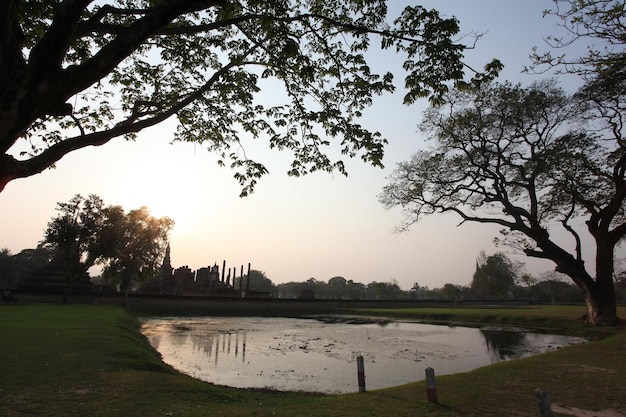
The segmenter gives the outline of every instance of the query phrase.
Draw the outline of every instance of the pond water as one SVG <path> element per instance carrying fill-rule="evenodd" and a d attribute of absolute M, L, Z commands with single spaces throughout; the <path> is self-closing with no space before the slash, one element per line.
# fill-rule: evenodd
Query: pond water
<path fill-rule="evenodd" d="M 520 358 L 586 341 L 581 338 L 533 333 L 518 329 L 472 328 L 432 325 L 402 321 L 371 323 L 356 322 L 348 318 L 337 321 L 309 319 L 246 317 L 217 317 L 191 318 L 170 317 L 166 318 L 146 318 L 142 324 L 142 331 L 167 364 L 195 378 L 216 384 L 241 388 L 267 388 L 282 390 L 330 393 L 358 392 L 356 356 L 363 356 L 367 390 L 389 387 L 425 379 L 425 368 L 432 367 L 437 375 L 462 372 L 500 361 Z"/>

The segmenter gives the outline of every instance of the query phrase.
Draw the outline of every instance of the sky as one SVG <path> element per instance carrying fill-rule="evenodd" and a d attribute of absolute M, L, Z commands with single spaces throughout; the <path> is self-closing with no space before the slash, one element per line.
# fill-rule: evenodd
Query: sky
<path fill-rule="evenodd" d="M 56 203 L 69 201 L 75 194 L 97 194 L 108 205 L 122 205 L 127 211 L 146 205 L 154 216 L 168 216 L 176 222 L 170 236 L 172 266 L 196 269 L 226 261 L 227 268 L 250 264 L 253 269 L 263 271 L 275 284 L 312 278 L 325 281 L 336 276 L 363 283 L 396 281 L 405 291 L 415 285 L 439 288 L 448 283 L 469 286 L 478 254 L 483 250 L 489 255 L 509 249 L 493 247 L 493 239 L 498 233 L 498 228 L 476 224 L 459 224 L 459 218 L 449 215 L 434 215 L 426 218 L 404 233 L 394 233 L 394 227 L 404 219 L 400 209 L 385 210 L 378 201 L 378 196 L 397 163 L 408 159 L 412 153 L 430 146 L 417 128 L 426 101 L 409 107 L 402 105 L 402 88 L 397 94 L 377 99 L 364 116 L 363 125 L 380 132 L 390 141 L 385 150 L 384 169 L 372 167 L 357 159 L 345 161 L 349 175 L 318 173 L 298 178 L 287 177 L 290 154 L 267 150 L 263 143 L 243 142 L 247 156 L 265 164 L 270 173 L 259 181 L 254 194 L 239 198 L 240 187 L 229 169 L 216 166 L 217 157 L 199 144 L 171 143 L 174 120 L 143 131 L 134 142 L 118 138 L 103 146 L 85 149 L 69 154 L 52 169 L 35 176 L 10 182 L 0 194 L 0 248 L 7 248 L 14 254 L 37 245 L 42 239 L 47 224 L 56 214 Z M 506 65 L 500 80 L 526 83 L 539 80 L 540 76 L 521 73 L 533 46 L 545 47 L 544 38 L 557 30 L 555 18 L 542 18 L 543 10 L 552 7 L 552 0 L 503 1 L 499 0 L 463 0 L 403 2 L 393 4 L 423 4 L 459 18 L 464 33 L 474 30 L 485 33 L 475 50 L 469 53 L 469 62 L 478 67 L 495 57 Z M 554 268 L 553 264 L 508 252 L 511 259 L 526 263 L 526 270 L 536 275 Z M 401 62 L 394 54 L 372 54 L 374 66 L 399 68 Z"/>

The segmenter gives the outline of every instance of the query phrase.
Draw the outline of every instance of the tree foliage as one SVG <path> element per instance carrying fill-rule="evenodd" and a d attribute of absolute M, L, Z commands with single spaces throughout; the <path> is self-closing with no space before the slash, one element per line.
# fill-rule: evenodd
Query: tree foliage
<path fill-rule="evenodd" d="M 330 3 L 322 0 L 220 1 L 207 0 L 119 1 L 6 0 L 0 8 L 0 135 L 0 191 L 9 181 L 34 175 L 58 162 L 64 155 L 89 146 L 99 146 L 118 136 L 135 139 L 137 132 L 175 116 L 179 125 L 173 140 L 203 143 L 218 156 L 218 163 L 231 165 L 244 195 L 252 191 L 258 178 L 268 171 L 262 163 L 247 158 L 242 146 L 248 138 L 262 138 L 269 148 L 292 151 L 294 157 L 288 174 L 296 176 L 317 170 L 345 172 L 343 161 L 329 158 L 328 149 L 335 138 L 342 155 L 357 156 L 376 166 L 381 166 L 385 140 L 379 133 L 366 130 L 359 122 L 363 109 L 371 104 L 374 96 L 394 90 L 391 73 L 376 74 L 364 57 L 375 37 L 383 48 L 403 53 L 407 104 L 425 96 L 438 101 L 453 82 L 461 86 L 483 81 L 497 73 L 501 66 L 496 60 L 479 73 L 462 64 L 463 51 L 470 46 L 456 40 L 460 29 L 456 18 L 443 19 L 436 11 L 408 5 L 392 25 L 388 25 L 386 0 L 343 0 Z M 261 96 L 260 91 L 272 91 L 271 98 Z M 466 80 L 466 71 L 477 76 L 471 81 Z"/>
<path fill-rule="evenodd" d="M 387 300 L 396 299 L 410 298 L 410 293 L 402 290 L 394 279 L 389 282 L 379 282 L 375 281 L 365 284 L 351 280 L 347 280 L 343 277 L 337 276 L 329 279 L 328 282 L 311 278 L 304 282 L 290 282 L 277 285 L 277 293 L 279 298 L 307 298 L 348 300 L 369 299 Z"/>
<path fill-rule="evenodd" d="M 586 81 L 592 81 L 609 69 L 623 69 L 624 52 L 623 48 L 626 43 L 626 33 L 623 19 L 626 12 L 626 4 L 620 0 L 553 0 L 554 8 L 543 11 L 545 16 L 556 17 L 562 30 L 560 34 L 549 35 L 546 39 L 548 50 L 544 52 L 543 48 L 535 47 L 531 55 L 532 64 L 525 69 L 529 72 L 542 73 L 550 69 L 555 69 L 557 74 L 575 74 L 580 76 Z M 587 44 L 586 54 L 572 56 L 572 47 L 582 44 Z"/>
<path fill-rule="evenodd" d="M 490 256 L 483 255 L 478 258 L 476 264 L 476 269 L 473 276 L 471 284 L 471 288 L 476 296 L 490 300 L 508 298 L 510 298 L 513 291 L 516 279 L 517 273 L 515 265 L 504 253 L 499 252 Z"/>
<path fill-rule="evenodd" d="M 467 292 L 465 287 L 459 285 L 447 283 L 441 288 L 440 292 L 444 299 L 452 300 L 456 301 L 461 299 L 465 294 Z"/>
<path fill-rule="evenodd" d="M 110 220 L 106 226 L 103 235 L 106 242 L 106 260 L 102 275 L 105 279 L 119 283 L 126 297 L 134 284 L 155 276 L 159 271 L 167 245 L 169 232 L 175 223 L 167 217 L 157 218 L 151 215 L 147 207 L 129 211 L 126 215 L 119 206 L 108 207 L 109 212 L 114 214 L 108 216 Z"/>
<path fill-rule="evenodd" d="M 4 289 L 13 288 L 13 283 L 15 280 L 14 276 L 14 272 L 12 262 L 12 256 L 10 250 L 7 248 L 3 248 L 0 252 L 0 287 Z"/>
<path fill-rule="evenodd" d="M 274 293 L 276 287 L 263 271 L 254 270 L 250 270 L 250 274 L 243 277 L 237 277 L 234 279 L 233 288 L 237 289 L 240 288 L 242 278 L 243 282 L 242 288 L 252 290 L 250 291 L 266 292 L 270 294 Z M 251 281 L 248 283 L 248 279 Z"/>
<path fill-rule="evenodd" d="M 17 289 L 23 283 L 30 273 L 47 265 L 54 258 L 54 253 L 47 247 L 41 245 L 33 249 L 25 249 L 14 255 L 6 248 L 0 249 L 0 289 Z"/>
<path fill-rule="evenodd" d="M 565 281 L 566 276 L 555 271 L 548 271 L 540 275 L 540 280 L 535 285 L 533 289 L 537 293 L 538 297 L 542 297 L 549 300 L 553 305 L 557 302 L 565 301 L 565 295 L 570 288 L 570 286 Z"/>
<path fill-rule="evenodd" d="M 66 297 L 70 293 L 74 284 L 79 280 L 88 276 L 88 270 L 95 265 L 104 265 L 103 273 L 105 277 L 121 284 L 124 290 L 129 290 L 133 282 L 151 277 L 159 268 L 167 243 L 167 235 L 175 222 L 166 217 L 154 218 L 145 207 L 125 213 L 121 206 L 106 206 L 100 197 L 92 195 L 86 198 L 77 194 L 67 203 L 58 203 L 59 214 L 48 224 L 41 247 L 53 252 L 59 252 L 64 256 L 66 271 Z"/>
<path fill-rule="evenodd" d="M 540 73 L 552 68 L 558 74 L 578 75 L 585 82 L 577 95 L 580 100 L 586 103 L 588 112 L 585 117 L 592 121 L 596 129 L 601 129 L 605 140 L 614 140 L 623 148 L 625 144 L 623 136 L 626 103 L 626 26 L 623 21 L 626 10 L 626 4 L 620 0 L 553 0 L 556 8 L 544 11 L 544 15 L 557 17 L 564 32 L 563 36 L 551 36 L 547 38 L 547 45 L 552 49 L 542 52 L 539 48 L 535 48 L 531 56 L 532 63 L 526 70 L 530 72 Z M 586 46 L 586 53 L 582 55 L 572 54 L 571 46 Z"/>
<path fill-rule="evenodd" d="M 66 297 L 71 292 L 75 283 L 87 276 L 87 271 L 98 262 L 102 260 L 103 248 L 100 238 L 106 218 L 105 207 L 102 199 L 95 195 L 91 195 L 86 198 L 77 193 L 70 201 L 63 203 L 57 203 L 57 210 L 59 214 L 48 223 L 42 245 L 51 251 L 60 253 L 65 261 L 66 273 Z"/>

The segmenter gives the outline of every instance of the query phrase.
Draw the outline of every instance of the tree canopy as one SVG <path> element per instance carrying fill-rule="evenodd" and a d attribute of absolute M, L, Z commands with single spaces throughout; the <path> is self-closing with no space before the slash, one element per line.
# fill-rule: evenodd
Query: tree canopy
<path fill-rule="evenodd" d="M 132 210 L 125 214 L 119 206 L 109 207 L 109 212 L 114 214 L 109 216 L 109 221 L 103 235 L 103 241 L 106 242 L 105 259 L 103 273 L 104 278 L 119 283 L 126 297 L 135 283 L 151 278 L 157 274 L 162 264 L 168 241 L 168 234 L 175 223 L 167 217 L 157 218 L 151 215 L 147 207 Z"/>
<path fill-rule="evenodd" d="M 138 132 L 174 116 L 179 124 L 173 140 L 203 143 L 218 156 L 218 164 L 230 164 L 242 186 L 242 196 L 252 191 L 258 178 L 268 171 L 262 163 L 246 158 L 244 140 L 259 137 L 270 147 L 294 153 L 289 175 L 299 176 L 315 170 L 346 172 L 342 160 L 331 160 L 326 151 L 334 138 L 341 153 L 381 167 L 385 139 L 361 126 L 359 117 L 376 95 L 394 90 L 392 73 L 376 74 L 364 58 L 374 39 L 385 49 L 394 49 L 403 55 L 407 104 L 425 96 L 438 101 L 452 83 L 468 83 L 466 72 L 474 75 L 474 83 L 496 74 L 501 65 L 495 60 L 480 74 L 462 62 L 464 49 L 473 47 L 455 39 L 459 31 L 458 21 L 419 6 L 407 6 L 393 24 L 389 25 L 386 0 L 270 0 L 172 0 L 152 1 L 130 0 L 6 0 L 0 8 L 0 148 L 0 191 L 11 180 L 31 176 L 55 165 L 64 155 L 89 146 L 100 146 L 120 135 L 133 140 Z M 271 90 L 271 100 L 265 100 L 259 93 Z"/>
<path fill-rule="evenodd" d="M 596 134 L 580 129 L 577 124 L 581 119 L 581 109 L 578 102 L 567 95 L 550 80 L 525 88 L 507 83 L 493 85 L 474 92 L 451 93 L 448 105 L 427 110 L 423 126 L 437 143 L 433 151 L 419 151 L 409 161 L 400 163 L 380 196 L 381 202 L 388 206 L 403 206 L 408 214 L 404 229 L 428 214 L 450 212 L 456 213 L 462 220 L 503 226 L 500 242 L 515 247 L 530 256 L 554 261 L 558 271 L 570 276 L 594 306 L 593 313 L 599 321 L 616 322 L 616 313 L 612 281 L 614 248 L 626 232 L 623 209 L 626 186 L 624 182 L 624 149 L 614 143 L 601 140 Z M 596 276 L 586 270 L 579 220 L 586 218 L 587 232 L 595 243 Z M 554 239 L 556 228 L 571 238 L 571 245 L 567 246 Z"/>
<path fill-rule="evenodd" d="M 237 289 L 241 287 L 248 290 L 262 292 L 266 292 L 270 294 L 274 294 L 275 286 L 270 279 L 266 276 L 265 272 L 256 270 L 250 270 L 249 276 L 248 273 L 242 277 L 236 277 L 233 282 L 233 288 Z M 248 284 L 248 280 L 250 281 Z"/>
<path fill-rule="evenodd" d="M 57 203 L 58 215 L 48 223 L 41 246 L 59 254 L 63 257 L 66 269 L 66 297 L 70 294 L 75 283 L 86 276 L 89 269 L 97 262 L 102 261 L 103 249 L 101 238 L 107 216 L 103 200 L 94 194 L 85 198 L 77 193 L 69 202 Z"/>
<path fill-rule="evenodd" d="M 482 252 L 476 263 L 476 269 L 473 276 L 471 284 L 471 288 L 477 296 L 491 300 L 502 298 L 506 299 L 510 298 L 516 280 L 517 272 L 514 264 L 502 251 L 488 257 Z"/>
<path fill-rule="evenodd" d="M 0 249 L 0 289 L 5 290 L 12 290 L 18 288 L 29 274 L 33 271 L 46 265 L 51 261 L 53 255 L 50 251 L 43 247 L 39 247 L 35 249 L 25 249 L 14 255 L 6 248 Z"/>

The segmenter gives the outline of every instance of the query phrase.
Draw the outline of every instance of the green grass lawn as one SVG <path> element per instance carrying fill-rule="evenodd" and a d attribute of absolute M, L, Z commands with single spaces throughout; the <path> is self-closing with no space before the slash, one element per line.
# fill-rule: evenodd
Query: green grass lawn
<path fill-rule="evenodd" d="M 500 307 L 496 305 L 482 306 L 474 306 L 447 308 L 428 307 L 424 308 L 372 309 L 359 309 L 358 313 L 363 314 L 389 316 L 433 322 L 452 322 L 470 325 L 493 324 L 523 326 L 532 327 L 533 329 L 551 331 L 556 330 L 570 334 L 603 337 L 613 329 L 601 328 L 582 324 L 582 318 L 586 311 L 585 306 L 559 305 L 532 305 L 509 307 Z M 626 307 L 618 307 L 618 315 L 626 318 Z"/>
<path fill-rule="evenodd" d="M 424 382 L 359 394 L 327 396 L 303 393 L 284 393 L 259 390 L 240 390 L 211 385 L 180 374 L 163 363 L 138 330 L 138 320 L 121 308 L 112 306 L 34 304 L 32 305 L 0 305 L 0 416 L 344 416 L 539 416 L 539 411 L 533 396 L 533 389 L 544 386 L 555 405 L 596 411 L 615 410 L 626 416 L 626 384 L 622 381 L 626 371 L 626 332 L 622 329 L 607 331 L 603 339 L 520 360 L 500 363 L 465 373 L 437 377 L 439 405 L 427 404 Z M 550 307 L 530 309 L 437 309 L 433 312 L 411 310 L 401 311 L 368 311 L 367 314 L 396 314 L 408 317 L 448 313 L 448 317 L 464 317 L 466 322 L 491 320 L 497 322 L 567 324 L 567 330 L 590 331 L 572 318 L 580 317 L 580 307 Z"/>

